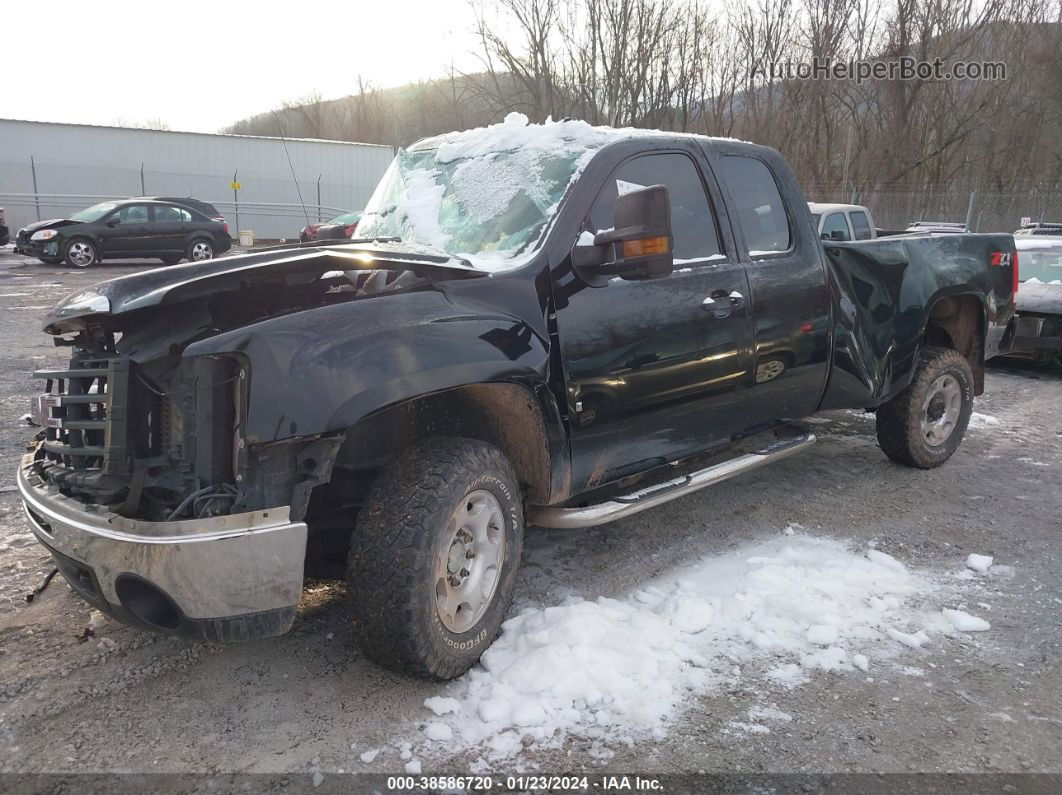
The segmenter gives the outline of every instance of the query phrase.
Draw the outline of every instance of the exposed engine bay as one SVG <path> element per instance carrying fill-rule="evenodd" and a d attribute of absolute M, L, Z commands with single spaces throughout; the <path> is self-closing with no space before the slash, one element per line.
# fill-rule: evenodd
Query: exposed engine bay
<path fill-rule="evenodd" d="M 346 252 L 288 250 L 251 270 L 229 266 L 204 275 L 201 266 L 186 266 L 190 279 L 174 281 L 181 268 L 167 268 L 164 295 L 142 307 L 134 306 L 145 294 L 144 287 L 134 290 L 101 289 L 99 294 L 75 296 L 54 310 L 45 329 L 56 335 L 55 344 L 73 348 L 69 369 L 36 372 L 46 383 L 45 394 L 35 399 L 30 417 L 41 429 L 34 440 L 36 473 L 64 494 L 90 504 L 103 505 L 122 516 L 161 521 L 209 517 L 290 504 L 293 520 L 304 515 L 312 487 L 328 481 L 343 433 L 323 434 L 273 441 L 248 437 L 245 429 L 249 392 L 255 376 L 250 361 L 238 352 L 222 355 L 186 355 L 187 346 L 230 330 L 315 308 L 432 288 L 432 280 L 422 273 L 436 257 L 415 258 L 387 268 L 388 262 L 359 252 L 356 264 Z M 123 287 L 155 271 L 102 283 L 98 288 Z M 111 313 L 115 300 L 124 300 L 130 309 Z M 68 307 L 90 306 L 90 312 L 72 316 Z"/>

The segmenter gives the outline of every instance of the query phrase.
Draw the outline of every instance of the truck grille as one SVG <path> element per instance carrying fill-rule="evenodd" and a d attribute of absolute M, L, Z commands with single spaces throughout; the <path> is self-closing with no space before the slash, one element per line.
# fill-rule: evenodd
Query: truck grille
<path fill-rule="evenodd" d="M 33 413 L 37 422 L 45 428 L 46 434 L 42 447 L 47 460 L 62 468 L 82 471 L 95 470 L 117 475 L 126 472 L 126 402 L 129 378 L 129 360 L 122 357 L 92 357 L 75 355 L 69 369 L 37 371 L 33 376 L 47 380 L 46 393 L 36 399 Z"/>

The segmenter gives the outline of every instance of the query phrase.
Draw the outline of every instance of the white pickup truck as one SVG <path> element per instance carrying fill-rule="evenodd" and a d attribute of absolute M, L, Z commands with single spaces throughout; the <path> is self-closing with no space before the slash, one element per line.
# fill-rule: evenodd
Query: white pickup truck
<path fill-rule="evenodd" d="M 820 237 L 825 240 L 836 241 L 869 240 L 877 237 L 872 215 L 866 206 L 847 204 L 815 203 L 809 201 L 808 206 Z"/>

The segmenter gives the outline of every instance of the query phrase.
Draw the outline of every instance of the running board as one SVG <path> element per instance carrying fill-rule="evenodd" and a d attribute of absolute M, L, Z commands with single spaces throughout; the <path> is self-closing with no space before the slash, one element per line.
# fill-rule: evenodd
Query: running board
<path fill-rule="evenodd" d="M 815 435 L 806 430 L 798 436 L 781 439 L 754 451 L 666 482 L 654 485 L 598 504 L 573 508 L 551 507 L 531 507 L 528 517 L 528 524 L 546 528 L 571 529 L 595 526 L 630 516 L 767 464 L 784 458 L 814 443 Z"/>

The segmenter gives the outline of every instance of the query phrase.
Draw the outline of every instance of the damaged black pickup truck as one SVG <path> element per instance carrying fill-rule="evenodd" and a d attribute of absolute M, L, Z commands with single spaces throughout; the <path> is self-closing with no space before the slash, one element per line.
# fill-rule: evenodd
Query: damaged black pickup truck
<path fill-rule="evenodd" d="M 495 639 L 512 598 L 525 524 L 572 529 L 616 520 L 793 453 L 815 441 L 796 421 L 825 409 L 875 410 L 881 448 L 896 462 L 927 469 L 948 460 L 964 434 L 987 357 L 998 352 L 1014 308 L 1014 239 L 1008 235 L 911 236 L 823 246 L 793 174 L 777 151 L 731 140 L 587 126 L 571 121 L 532 126 L 515 114 L 497 126 L 425 140 L 398 155 L 367 206 L 356 242 L 299 246 L 127 275 L 69 297 L 48 314 L 43 329 L 73 353 L 67 369 L 38 372 L 47 389 L 32 408 L 40 428 L 21 464 L 17 480 L 31 529 L 82 598 L 124 622 L 160 632 L 231 641 L 283 633 L 296 617 L 308 547 L 343 549 L 356 634 L 366 655 L 396 670 L 445 679 L 463 673 Z"/>

